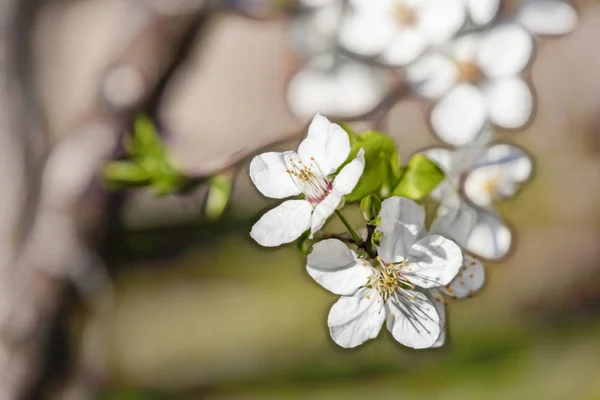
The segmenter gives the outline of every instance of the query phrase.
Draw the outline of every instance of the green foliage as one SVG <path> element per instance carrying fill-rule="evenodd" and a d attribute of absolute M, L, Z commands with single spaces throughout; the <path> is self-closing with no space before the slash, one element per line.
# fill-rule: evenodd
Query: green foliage
<path fill-rule="evenodd" d="M 377 218 L 381 210 L 381 204 L 382 202 L 378 195 L 374 194 L 370 194 L 362 199 L 360 203 L 360 208 L 363 216 L 367 222 L 371 222 Z"/>
<path fill-rule="evenodd" d="M 355 202 L 370 194 L 375 193 L 379 194 L 383 198 L 388 197 L 395 185 L 401 175 L 401 171 L 396 147 L 394 141 L 387 135 L 374 131 L 368 131 L 360 134 L 356 134 L 346 126 L 343 126 L 350 138 L 351 150 L 348 162 L 354 159 L 361 148 L 365 150 L 365 169 L 358 183 L 352 192 L 345 197 L 347 202 Z"/>
<path fill-rule="evenodd" d="M 233 183 L 233 171 L 227 171 L 220 174 L 218 174 L 209 179 L 208 183 L 209 187 L 204 210 L 206 218 L 212 221 L 216 220 L 222 216 L 229 202 Z"/>
<path fill-rule="evenodd" d="M 164 195 L 172 193 L 178 190 L 186 184 L 187 178 L 180 173 L 172 165 L 168 159 L 161 140 L 151 119 L 146 114 L 140 114 L 135 118 L 133 134 L 125 138 L 124 145 L 129 154 L 129 161 L 115 161 L 106 165 L 103 172 L 104 178 L 111 187 L 151 186 L 157 195 Z"/>
<path fill-rule="evenodd" d="M 433 189 L 444 180 L 444 173 L 437 164 L 422 154 L 415 154 L 409 161 L 399 181 L 391 193 L 394 195 L 409 198 L 414 200 L 418 200 L 430 194 Z"/>

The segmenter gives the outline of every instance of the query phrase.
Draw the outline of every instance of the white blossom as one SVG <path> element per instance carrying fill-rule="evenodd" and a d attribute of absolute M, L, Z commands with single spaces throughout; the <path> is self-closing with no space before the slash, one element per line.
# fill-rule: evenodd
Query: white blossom
<path fill-rule="evenodd" d="M 432 197 L 440 202 L 436 218 L 431 227 L 432 231 L 442 232 L 452 238 L 465 249 L 479 256 L 489 259 L 499 259 L 507 255 L 512 245 L 512 234 L 509 228 L 494 210 L 493 205 L 497 200 L 513 196 L 532 174 L 532 163 L 530 157 L 522 150 L 515 146 L 502 143 L 497 143 L 486 147 L 475 146 L 462 148 L 455 151 L 442 148 L 431 148 L 424 152 L 428 157 L 437 162 L 446 174 L 446 178 L 432 193 Z"/>
<path fill-rule="evenodd" d="M 567 0 L 520 0 L 516 18 L 521 24 L 533 34 L 540 35 L 561 35 L 569 33 L 574 30 L 578 23 L 579 18 L 576 10 Z"/>
<path fill-rule="evenodd" d="M 304 7 L 292 16 L 291 24 L 292 42 L 305 61 L 290 79 L 286 92 L 286 99 L 290 109 L 297 117 L 308 118 L 318 113 L 341 118 L 348 118 L 363 115 L 374 109 L 388 91 L 389 77 L 386 71 L 365 64 L 338 53 L 337 34 L 343 13 L 343 2 L 339 0 L 304 1 L 301 3 Z"/>
<path fill-rule="evenodd" d="M 332 292 L 342 296 L 331 308 L 328 318 L 328 324 L 332 339 L 339 345 L 346 348 L 355 347 L 377 336 L 384 322 L 394 338 L 403 345 L 418 349 L 431 347 L 438 339 L 442 330 L 441 319 L 428 291 L 449 284 L 457 274 L 463 262 L 461 250 L 454 242 L 436 234 L 425 234 L 425 210 L 411 200 L 393 196 L 382 203 L 381 222 L 377 230 L 383 234 L 376 259 L 371 262 L 360 258 L 342 242 L 336 239 L 329 239 L 316 243 L 307 260 L 307 272 L 322 286 Z"/>
<path fill-rule="evenodd" d="M 292 151 L 264 153 L 253 158 L 250 165 L 250 176 L 253 183 L 262 194 L 268 197 L 279 199 L 303 194 L 305 199 L 288 200 L 264 214 L 253 227 L 250 234 L 262 246 L 276 246 L 293 241 L 307 230 L 311 229 L 311 236 L 322 227 L 329 216 L 334 213 L 345 195 L 350 193 L 358 182 L 364 169 L 364 150 L 360 149 L 356 157 L 341 169 L 335 178 L 331 177 L 347 159 L 351 151 L 348 134 L 340 127 L 328 121 L 324 116 L 316 115 L 309 127 L 307 136 L 299 146 L 297 153 Z"/>
<path fill-rule="evenodd" d="M 524 127 L 530 119 L 533 109 L 533 96 L 528 84 L 521 74 L 533 55 L 533 39 L 523 27 L 515 23 L 507 23 L 498 25 L 488 30 L 464 35 L 443 46 L 430 51 L 406 69 L 406 79 L 418 94 L 430 99 L 438 100 L 433 106 L 430 116 L 431 126 L 440 139 L 452 145 L 459 146 L 467 144 L 477 136 L 488 123 L 507 129 L 519 129 Z"/>
<path fill-rule="evenodd" d="M 465 0 L 349 0 L 349 10 L 340 27 L 339 39 L 341 46 L 350 52 L 362 57 L 371 58 L 390 66 L 403 66 L 415 60 L 430 46 L 442 44 L 456 34 L 463 25 L 466 19 Z"/>

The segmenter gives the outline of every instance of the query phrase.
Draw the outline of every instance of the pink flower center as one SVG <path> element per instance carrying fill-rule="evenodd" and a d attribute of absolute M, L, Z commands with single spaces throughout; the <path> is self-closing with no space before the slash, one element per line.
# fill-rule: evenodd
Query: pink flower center
<path fill-rule="evenodd" d="M 295 161 L 291 158 L 289 160 L 289 166 L 286 171 L 300 190 L 304 193 L 308 201 L 314 205 L 320 203 L 331 191 L 333 187 L 333 182 L 331 181 L 323 174 L 315 160 L 311 156 L 310 164 L 306 165 L 301 160 Z"/>

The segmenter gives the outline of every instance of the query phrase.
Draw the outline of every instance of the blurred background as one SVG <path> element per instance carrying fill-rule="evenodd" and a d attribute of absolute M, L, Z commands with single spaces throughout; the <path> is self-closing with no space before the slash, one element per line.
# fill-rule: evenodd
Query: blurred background
<path fill-rule="evenodd" d="M 3 309 L 10 309 L 8 349 L 0 353 L 0 363 L 11 372 L 9 382 L 21 382 L 23 398 L 88 399 L 392 399 L 600 399 L 600 161 L 600 1 L 575 1 L 581 20 L 573 33 L 559 38 L 536 38 L 536 56 L 527 73 L 537 98 L 535 116 L 528 128 L 518 132 L 497 131 L 495 137 L 522 146 L 535 159 L 535 176 L 515 198 L 498 203 L 498 209 L 515 231 L 514 251 L 503 262 L 487 263 L 486 288 L 470 301 L 450 301 L 449 340 L 440 350 L 414 351 L 396 344 L 384 329 L 379 338 L 351 351 L 338 348 L 329 337 L 325 317 L 337 297 L 323 290 L 306 274 L 303 261 L 293 245 L 272 249 L 259 248 L 248 235 L 252 225 L 273 203 L 262 198 L 248 178 L 248 157 L 261 149 L 295 149 L 310 119 L 295 116 L 286 102 L 286 85 L 304 60 L 292 39 L 289 14 L 268 8 L 262 1 L 233 2 L 229 9 L 216 9 L 198 1 L 70 0 L 3 2 L 0 71 L 6 76 L 2 100 L 3 132 L 17 132 L 2 139 L 4 202 L 1 223 L 13 226 L 2 263 L 10 264 L 11 251 L 25 255 L 3 275 Z M 101 164 L 119 155 L 118 144 L 130 127 L 132 115 L 143 109 L 158 120 L 174 165 L 187 174 L 203 178 L 233 165 L 235 177 L 229 206 L 217 221 L 204 216 L 206 185 L 188 195 L 154 196 L 150 190 L 140 189 L 108 193 L 96 175 Z M 418 149 L 438 143 L 427 125 L 428 102 L 410 94 L 378 116 L 378 127 L 396 139 L 403 162 Z M 384 80 L 390 88 L 402 78 L 392 70 Z M 354 126 L 359 130 L 370 125 L 359 117 Z M 350 217 L 359 222 L 360 210 L 351 208 Z M 16 246 L 13 237 L 26 237 Z"/>

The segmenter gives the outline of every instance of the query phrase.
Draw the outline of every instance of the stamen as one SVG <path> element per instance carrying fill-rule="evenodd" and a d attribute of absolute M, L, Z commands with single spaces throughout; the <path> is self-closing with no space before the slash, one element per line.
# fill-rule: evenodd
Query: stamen
<path fill-rule="evenodd" d="M 328 195 L 332 188 L 332 183 L 322 172 L 318 165 L 312 157 L 309 165 L 303 164 L 302 160 L 295 161 L 291 156 L 289 159 L 289 167 L 286 171 L 290 176 L 296 185 L 306 196 L 307 200 L 314 204 L 320 202 Z"/>

